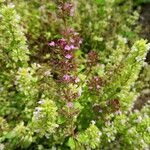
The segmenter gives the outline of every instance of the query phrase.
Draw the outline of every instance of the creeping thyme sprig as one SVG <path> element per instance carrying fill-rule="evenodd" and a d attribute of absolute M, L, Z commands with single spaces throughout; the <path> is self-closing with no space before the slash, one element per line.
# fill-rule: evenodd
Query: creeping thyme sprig
<path fill-rule="evenodd" d="M 59 15 L 59 17 L 63 20 L 64 28 L 61 32 L 61 38 L 59 39 L 55 39 L 49 43 L 47 44 L 50 46 L 51 52 L 50 50 L 51 57 L 51 61 L 52 73 L 56 75 L 55 79 L 58 84 L 59 84 L 61 88 L 59 90 L 61 97 L 62 101 L 61 102 L 63 106 L 60 111 L 63 114 L 68 117 L 68 129 L 67 134 L 71 134 L 74 135 L 74 126 L 73 119 L 78 113 L 76 109 L 75 107 L 74 109 L 74 102 L 80 95 L 81 91 L 79 85 L 80 79 L 77 74 L 77 69 L 76 54 L 75 56 L 76 51 L 80 49 L 80 46 L 82 42 L 82 40 L 78 33 L 73 29 L 68 26 L 67 22 L 67 18 L 73 16 L 73 4 L 69 2 L 63 2 L 58 5 Z"/>
<path fill-rule="evenodd" d="M 75 60 L 75 51 L 79 49 L 82 42 L 82 40 L 77 32 L 75 32 L 73 28 L 68 27 L 67 22 L 67 17 L 73 16 L 71 14 L 73 6 L 74 5 L 69 2 L 64 2 L 66 3 L 61 3 L 58 7 L 59 10 L 61 15 L 61 19 L 62 19 L 64 24 L 64 28 L 61 32 L 61 34 L 62 38 L 52 41 L 49 43 L 48 44 L 51 48 L 52 49 L 51 53 L 51 57 L 52 67 L 58 77 L 58 80 L 63 81 L 64 81 L 63 78 L 66 79 L 66 77 L 70 78 L 71 73 L 76 70 L 77 66 Z M 68 83 L 68 80 L 67 81 Z"/>
<path fill-rule="evenodd" d="M 80 44 L 82 43 L 82 40 L 78 33 L 73 30 L 72 28 L 68 27 L 66 23 L 67 21 L 67 17 L 72 16 L 71 14 L 73 6 L 73 4 L 69 2 L 66 2 L 59 4 L 58 8 L 61 13 L 61 19 L 62 19 L 64 23 L 65 29 L 61 31 L 61 34 L 62 38 L 55 40 L 54 40 L 47 44 L 50 46 L 51 50 L 51 63 L 53 71 L 53 73 L 57 74 L 57 81 L 61 82 L 62 83 L 70 83 L 74 84 L 78 83 L 80 79 L 76 76 L 73 75 L 73 72 L 75 72 L 77 67 L 76 62 L 75 56 L 75 52 L 80 48 Z"/>

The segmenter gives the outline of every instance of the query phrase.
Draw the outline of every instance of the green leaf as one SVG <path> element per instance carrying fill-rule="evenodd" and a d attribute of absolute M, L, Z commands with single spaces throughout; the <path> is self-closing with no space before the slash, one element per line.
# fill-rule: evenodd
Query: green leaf
<path fill-rule="evenodd" d="M 103 16 L 106 12 L 104 8 L 102 7 L 98 9 L 98 13 Z"/>
<path fill-rule="evenodd" d="M 105 0 L 96 0 L 94 1 L 98 4 L 104 4 L 105 2 Z"/>
<path fill-rule="evenodd" d="M 75 56 L 77 56 L 77 57 L 82 55 L 84 53 L 80 50 L 78 50 L 75 52 Z"/>
<path fill-rule="evenodd" d="M 84 65 L 80 65 L 78 69 L 78 72 L 82 72 L 85 68 L 85 66 Z"/>
<path fill-rule="evenodd" d="M 79 110 L 83 109 L 83 107 L 79 102 L 75 102 L 74 104 L 75 108 L 79 109 Z"/>
<path fill-rule="evenodd" d="M 32 142 L 33 140 L 31 136 L 25 136 L 24 139 L 24 141 L 22 145 L 23 148 L 28 148 Z"/>
<path fill-rule="evenodd" d="M 58 119 L 58 124 L 62 124 L 66 122 L 66 118 L 64 116 L 60 116 Z"/>
<path fill-rule="evenodd" d="M 71 137 L 70 137 L 67 143 L 67 144 L 71 149 L 75 149 L 75 140 Z"/>
<path fill-rule="evenodd" d="M 13 132 L 9 132 L 9 133 L 5 135 L 6 140 L 7 139 L 11 139 L 15 137 L 15 133 Z"/>

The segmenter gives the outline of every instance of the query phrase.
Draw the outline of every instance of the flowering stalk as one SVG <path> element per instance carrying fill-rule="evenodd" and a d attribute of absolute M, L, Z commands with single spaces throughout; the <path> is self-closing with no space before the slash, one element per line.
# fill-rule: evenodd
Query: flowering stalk
<path fill-rule="evenodd" d="M 69 2 L 62 2 L 58 7 L 60 14 L 59 12 L 59 16 L 63 21 L 63 22 L 65 29 L 61 31 L 61 34 L 62 38 L 54 40 L 47 44 L 50 46 L 51 50 L 51 62 L 52 70 L 53 74 L 57 74 L 56 82 L 63 86 L 58 90 L 60 91 L 60 95 L 62 95 L 63 102 L 62 103 L 66 105 L 63 110 L 65 113 L 69 118 L 71 125 L 71 134 L 74 135 L 74 125 L 73 116 L 76 115 L 77 111 L 74 107 L 74 101 L 80 96 L 76 89 L 77 88 L 80 81 L 79 77 L 74 73 L 77 72 L 77 66 L 75 53 L 80 47 L 81 42 L 82 44 L 82 40 L 77 32 L 76 32 L 71 28 L 68 27 L 67 22 L 67 18 L 73 16 L 73 4 Z"/>

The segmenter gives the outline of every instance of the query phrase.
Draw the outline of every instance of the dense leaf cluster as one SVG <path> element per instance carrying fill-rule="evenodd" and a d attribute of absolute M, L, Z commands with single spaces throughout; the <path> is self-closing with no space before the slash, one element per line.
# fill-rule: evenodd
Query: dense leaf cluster
<path fill-rule="evenodd" d="M 46 0 L 38 1 L 34 0 L 28 1 L 21 1 L 13 0 L 13 4 L 8 1 L 0 0 L 0 104 L 0 150 L 30 149 L 39 150 L 53 149 L 64 150 L 70 149 L 75 150 L 99 149 L 106 150 L 131 150 L 148 149 L 150 144 L 150 105 L 148 101 L 140 110 L 134 110 L 134 104 L 139 94 L 136 89 L 140 84 L 135 84 L 141 69 L 144 65 L 144 61 L 149 47 L 146 40 L 139 38 L 138 34 L 141 27 L 137 25 L 139 16 L 138 12 L 133 10 L 133 4 L 131 0 L 85 0 L 72 2 L 65 0 L 50 1 Z"/>

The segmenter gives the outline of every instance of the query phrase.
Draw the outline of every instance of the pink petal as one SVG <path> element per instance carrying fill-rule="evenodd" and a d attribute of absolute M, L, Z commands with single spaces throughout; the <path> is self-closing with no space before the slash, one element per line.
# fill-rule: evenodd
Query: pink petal
<path fill-rule="evenodd" d="M 67 54 L 65 57 L 65 58 L 70 59 L 72 58 L 72 55 L 71 54 Z"/>
<path fill-rule="evenodd" d="M 67 105 L 68 108 L 73 108 L 73 103 L 72 102 L 68 102 Z"/>
<path fill-rule="evenodd" d="M 49 46 L 55 46 L 55 42 L 51 41 L 53 42 L 48 43 Z"/>
<path fill-rule="evenodd" d="M 70 46 L 66 45 L 64 49 L 66 50 L 70 50 L 72 48 Z"/>

